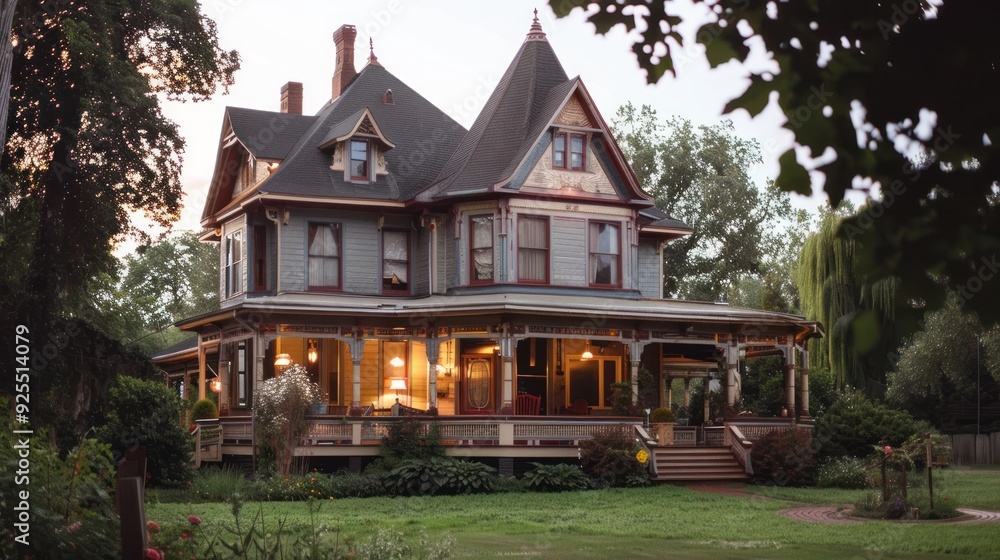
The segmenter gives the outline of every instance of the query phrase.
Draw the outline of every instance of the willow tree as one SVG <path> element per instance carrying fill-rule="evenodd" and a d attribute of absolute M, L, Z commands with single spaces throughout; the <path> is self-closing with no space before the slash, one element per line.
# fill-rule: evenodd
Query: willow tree
<path fill-rule="evenodd" d="M 13 17 L 10 110 L 0 175 L 0 257 L 6 265 L 0 275 L 0 326 L 23 322 L 31 328 L 32 348 L 49 366 L 40 374 L 32 396 L 58 384 L 70 398 L 97 384 L 96 377 L 111 375 L 102 355 L 118 341 L 93 339 L 82 323 L 95 324 L 86 317 L 89 295 L 98 279 L 116 276 L 113 245 L 127 236 L 143 237 L 141 230 L 133 225 L 132 216 L 140 212 L 155 223 L 167 226 L 179 215 L 181 191 L 180 175 L 184 142 L 176 125 L 162 114 L 159 103 L 161 97 L 200 101 L 231 85 L 239 63 L 238 54 L 220 49 L 214 23 L 203 15 L 196 0 L 153 2 L 134 0 L 57 0 L 49 2 L 19 2 Z M 31 409 L 39 421 L 48 401 L 52 415 L 62 414 L 59 399 L 41 399 L 42 409 Z M 7 363 L 13 363 L 12 345 L 5 345 L 0 356 Z"/>
<path fill-rule="evenodd" d="M 854 208 L 846 204 L 835 210 L 826 210 L 820 216 L 818 230 L 809 235 L 803 245 L 794 279 L 799 291 L 802 310 L 811 319 L 820 321 L 826 327 L 826 337 L 810 342 L 810 365 L 814 367 L 829 367 L 839 388 L 848 386 L 860 389 L 870 396 L 884 396 L 886 373 L 891 367 L 891 356 L 900 338 L 895 319 L 894 297 L 895 283 L 892 279 L 870 282 L 857 266 L 858 244 L 842 231 Z"/>

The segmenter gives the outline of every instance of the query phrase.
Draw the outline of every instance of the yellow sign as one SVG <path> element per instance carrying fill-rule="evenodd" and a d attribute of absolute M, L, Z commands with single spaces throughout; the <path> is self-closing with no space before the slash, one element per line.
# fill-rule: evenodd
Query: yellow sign
<path fill-rule="evenodd" d="M 648 451 L 641 449 L 636 453 L 636 458 L 640 464 L 645 464 L 649 457 Z"/>

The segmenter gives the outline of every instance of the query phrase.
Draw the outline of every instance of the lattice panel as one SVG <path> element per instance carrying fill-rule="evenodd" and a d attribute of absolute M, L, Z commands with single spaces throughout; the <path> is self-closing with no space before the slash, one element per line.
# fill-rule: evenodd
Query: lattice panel
<path fill-rule="evenodd" d="M 441 439 L 451 440 L 474 439 L 499 439 L 499 424 L 454 424 L 450 423 L 439 425 L 439 431 Z"/>
<path fill-rule="evenodd" d="M 343 438 L 350 439 L 352 435 L 352 426 L 348 424 L 313 423 L 309 425 L 307 437 L 312 438 L 322 437 L 325 438 Z"/>

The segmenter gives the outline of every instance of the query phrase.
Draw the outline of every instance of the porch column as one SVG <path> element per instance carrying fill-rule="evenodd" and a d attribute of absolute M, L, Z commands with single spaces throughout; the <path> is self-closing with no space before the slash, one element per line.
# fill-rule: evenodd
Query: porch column
<path fill-rule="evenodd" d="M 711 377 L 706 377 L 704 381 L 704 388 L 703 392 L 704 396 L 703 413 L 703 418 L 706 425 L 711 420 L 710 411 L 710 403 L 711 399 L 710 386 Z"/>
<path fill-rule="evenodd" d="M 670 408 L 672 404 L 672 382 L 673 378 L 668 375 L 665 378 L 665 384 L 666 388 L 664 393 L 665 395 L 665 402 L 661 405 L 666 408 Z"/>
<path fill-rule="evenodd" d="M 801 352 L 801 359 L 800 370 L 801 374 L 800 417 L 807 418 L 810 416 L 809 411 L 809 375 L 808 342 L 805 342 Z"/>
<path fill-rule="evenodd" d="M 361 382 L 361 365 L 363 352 L 365 341 L 363 338 L 353 338 L 348 341 L 352 364 L 352 395 L 351 408 L 360 408 Z"/>
<path fill-rule="evenodd" d="M 428 408 L 437 408 L 437 365 L 439 356 L 440 340 L 435 337 L 430 337 L 425 341 L 428 366 Z"/>
<path fill-rule="evenodd" d="M 637 405 L 638 401 L 638 372 L 640 365 L 640 359 L 647 342 L 631 341 L 629 345 L 630 354 L 632 403 Z"/>
<path fill-rule="evenodd" d="M 683 406 L 686 408 L 690 406 L 690 378 L 685 375 L 684 382 L 684 387 Z"/>
<path fill-rule="evenodd" d="M 514 391 L 513 384 L 513 361 L 514 357 L 515 341 L 505 327 L 504 332 L 500 339 L 500 346 L 502 362 L 502 368 L 503 376 L 502 385 L 503 401 L 502 399 L 501 413 L 513 413 L 513 395 Z"/>
<path fill-rule="evenodd" d="M 788 417 L 795 418 L 795 359 L 796 349 L 794 344 L 786 347 L 785 352 L 786 361 L 785 370 L 786 406 Z"/>
<path fill-rule="evenodd" d="M 735 406 L 735 403 L 738 396 L 739 358 L 739 351 L 737 345 L 734 343 L 726 347 L 727 373 L 727 406 L 731 408 Z"/>
<path fill-rule="evenodd" d="M 198 400 L 202 400 L 206 398 L 206 361 L 207 359 L 204 345 L 199 343 L 198 348 L 198 361 L 199 365 L 198 378 Z"/>

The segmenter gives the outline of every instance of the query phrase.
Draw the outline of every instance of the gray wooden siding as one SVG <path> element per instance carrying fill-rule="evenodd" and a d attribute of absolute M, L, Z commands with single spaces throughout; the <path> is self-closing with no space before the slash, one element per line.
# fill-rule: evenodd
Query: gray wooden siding
<path fill-rule="evenodd" d="M 638 268 L 637 272 L 638 284 L 638 288 L 643 297 L 652 298 L 659 298 L 660 294 L 659 261 L 660 257 L 657 251 L 658 244 L 656 240 L 646 239 L 641 239 L 638 248 Z"/>
<path fill-rule="evenodd" d="M 451 288 L 459 285 L 459 265 L 457 255 L 459 254 L 461 239 L 455 239 L 456 231 L 456 224 L 454 219 L 447 219 L 443 238 L 441 242 L 445 247 L 445 258 L 442 259 L 446 269 L 446 273 L 444 277 L 446 288 Z"/>
<path fill-rule="evenodd" d="M 380 236 L 377 227 L 377 214 L 358 212 L 335 212 L 316 210 L 292 209 L 288 225 L 282 225 L 281 240 L 282 264 L 282 291 L 307 291 L 307 239 L 309 223 L 341 223 L 341 235 L 343 251 L 342 284 L 344 292 L 371 295 L 377 295 L 380 287 Z"/>
<path fill-rule="evenodd" d="M 587 239 L 586 220 L 578 218 L 553 217 L 551 221 L 551 266 L 550 275 L 552 285 L 569 286 L 587 286 Z"/>
<path fill-rule="evenodd" d="M 411 254 L 410 273 L 412 278 L 411 283 L 411 294 L 416 295 L 425 295 L 429 294 L 429 283 L 430 249 L 429 245 L 430 241 L 430 231 L 425 226 L 415 231 L 411 234 L 412 239 L 411 246 L 415 245 L 412 249 Z"/>

